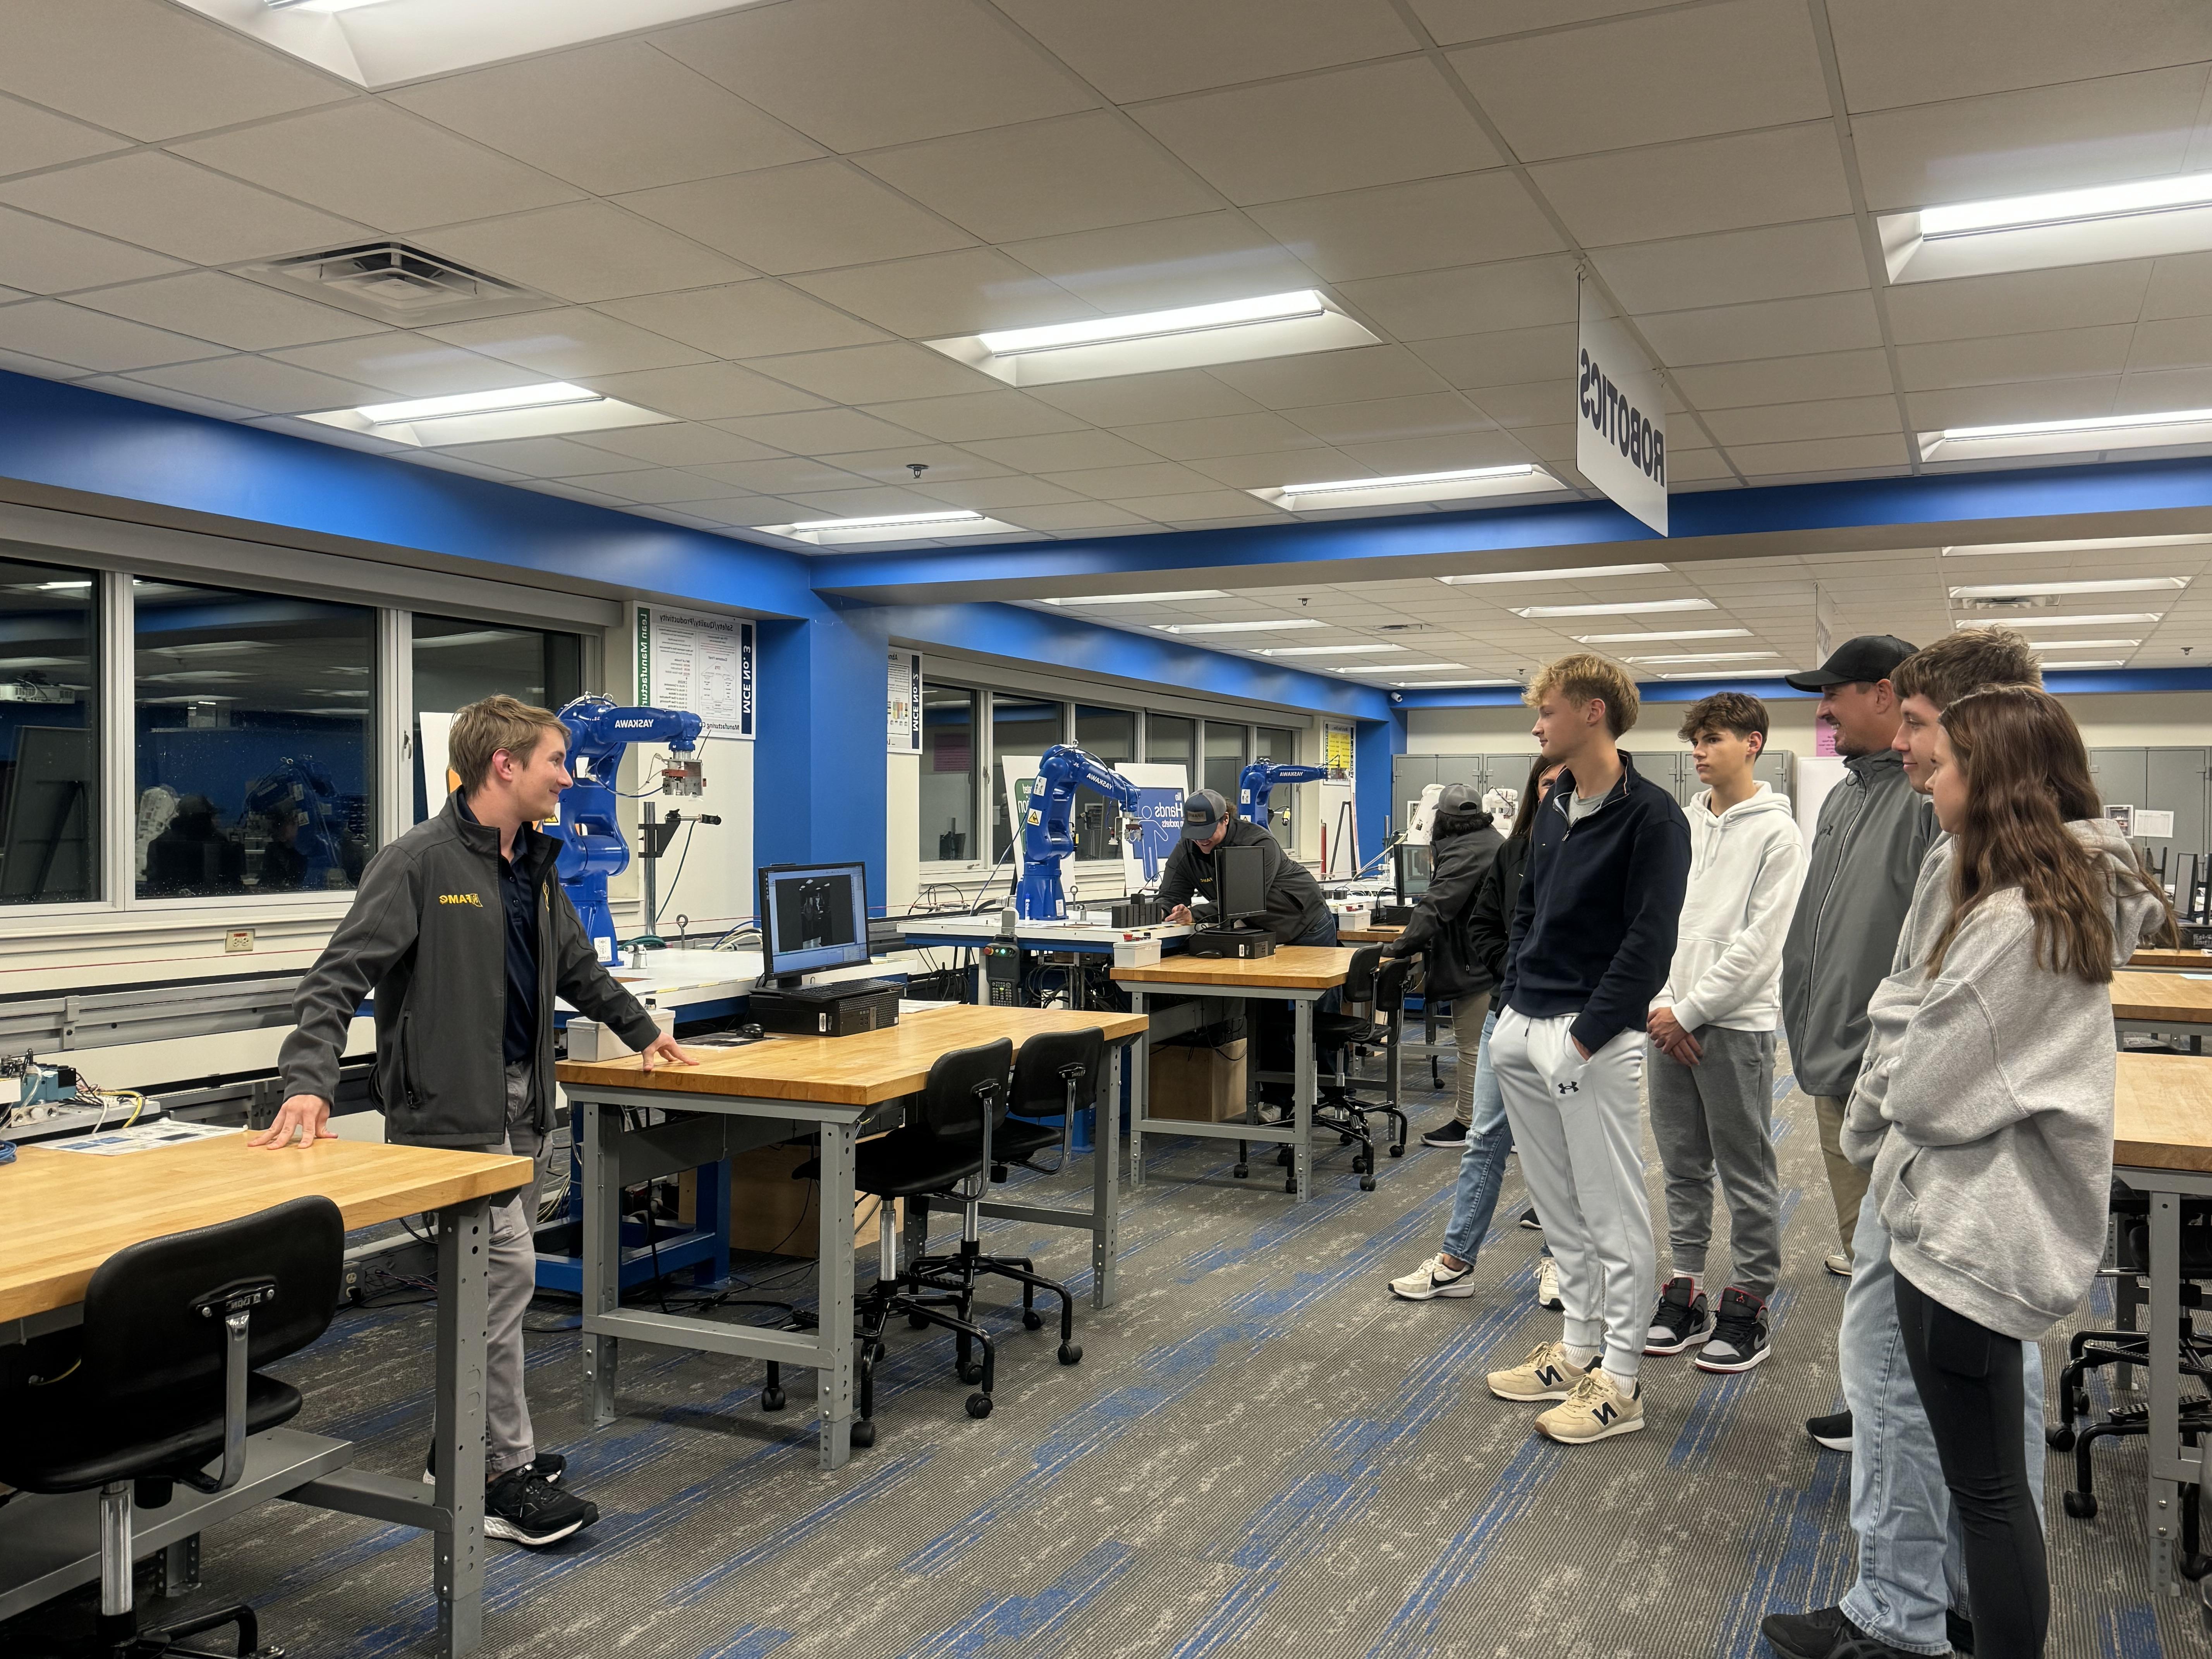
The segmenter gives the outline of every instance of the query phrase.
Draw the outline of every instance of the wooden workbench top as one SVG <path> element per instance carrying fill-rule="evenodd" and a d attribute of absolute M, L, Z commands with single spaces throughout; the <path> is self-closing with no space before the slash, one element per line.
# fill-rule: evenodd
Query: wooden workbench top
<path fill-rule="evenodd" d="M 2197 980 L 2171 972 L 2122 972 L 2115 973 L 2110 987 L 2112 1010 L 2115 1018 L 2138 1020 L 2169 1020 L 2184 1024 L 2212 1024 L 2212 979 Z"/>
<path fill-rule="evenodd" d="M 1142 966 L 1115 968 L 1112 977 L 1119 982 L 1170 985 L 1218 985 L 1260 989 L 1328 989 L 1343 984 L 1348 975 L 1353 950 L 1340 947 L 1281 946 L 1270 957 L 1257 958 L 1205 957 L 1181 955 Z"/>
<path fill-rule="evenodd" d="M 50 1146 L 22 1146 L 13 1166 L 0 1166 L 0 1321 L 69 1306 L 81 1299 L 95 1268 L 127 1244 L 251 1214 L 301 1195 L 322 1195 L 337 1202 L 349 1230 L 371 1225 L 474 1198 L 512 1191 L 529 1180 L 532 1164 L 526 1158 L 342 1139 L 323 1139 L 309 1146 L 255 1150 L 239 1134 L 111 1156 L 73 1152 Z"/>
<path fill-rule="evenodd" d="M 646 1089 L 679 1094 L 729 1095 L 844 1105 L 871 1105 L 920 1091 L 933 1061 L 946 1051 L 1008 1038 L 1018 1049 L 1031 1036 L 1098 1027 L 1110 1042 L 1139 1035 L 1149 1024 L 1144 1017 L 1104 1010 L 1078 1012 L 961 1005 L 905 1012 L 896 1027 L 845 1037 L 779 1037 L 733 1048 L 699 1047 L 686 1051 L 702 1062 L 695 1066 L 659 1066 L 646 1074 L 635 1055 L 595 1062 L 562 1061 L 556 1071 L 563 1085 Z"/>
<path fill-rule="evenodd" d="M 2212 1172 L 2212 1057 L 2122 1053 L 2118 1057 L 2114 1134 L 2116 1165 Z"/>
<path fill-rule="evenodd" d="M 1387 943 L 1397 938 L 1402 931 L 1401 926 L 1389 924 L 1378 924 L 1359 928 L 1340 928 L 1338 937 L 1340 943 L 1358 945 Z"/>
<path fill-rule="evenodd" d="M 2130 968 L 2166 969 L 2202 969 L 2212 972 L 2212 952 L 2186 949 L 2148 948 L 2136 951 L 2127 964 Z"/>

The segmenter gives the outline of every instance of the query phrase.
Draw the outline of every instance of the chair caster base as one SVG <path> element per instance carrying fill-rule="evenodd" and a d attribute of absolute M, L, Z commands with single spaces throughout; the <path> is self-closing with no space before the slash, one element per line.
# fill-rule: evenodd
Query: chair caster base
<path fill-rule="evenodd" d="M 2051 1449 L 2063 1452 L 2073 1450 L 2076 1441 L 2075 1432 L 2070 1425 L 2047 1426 L 2045 1432 L 2046 1443 Z"/>
<path fill-rule="evenodd" d="M 1062 1365 L 1070 1366 L 1079 1364 L 1082 1360 L 1084 1351 L 1081 1345 L 1072 1341 L 1062 1341 L 1057 1351 L 1058 1360 Z"/>
<path fill-rule="evenodd" d="M 1405 1154 L 1405 1145 L 1401 1142 L 1391 1146 L 1389 1150 L 1390 1157 L 1394 1158 L 1402 1158 Z"/>
<path fill-rule="evenodd" d="M 1041 1328 L 1043 1323 L 1042 1316 L 1032 1310 L 1024 1310 L 1023 1316 L 1023 1322 L 1024 1328 L 1031 1330 Z"/>
<path fill-rule="evenodd" d="M 876 1426 L 872 1419 L 859 1419 L 851 1424 L 849 1437 L 851 1446 L 855 1449 L 866 1449 L 872 1447 L 876 1440 Z"/>
<path fill-rule="evenodd" d="M 2069 1516 L 2079 1519 L 2093 1519 L 2098 1512 L 2098 1498 L 2093 1494 L 2069 1490 L 2063 1493 L 2063 1504 L 2065 1511 Z"/>
<path fill-rule="evenodd" d="M 983 1376 L 983 1365 L 979 1362 L 971 1361 L 957 1364 L 956 1370 L 960 1380 L 972 1386 L 981 1382 Z"/>
<path fill-rule="evenodd" d="M 1232 1175 L 1234 1178 L 1241 1180 L 1248 1178 L 1249 1173 L 1249 1167 L 1243 1164 L 1239 1164 L 1232 1167 Z"/>
<path fill-rule="evenodd" d="M 781 1388 L 764 1389 L 759 1399 L 762 1411 L 769 1413 L 781 1412 L 786 1408 L 787 1398 L 784 1391 Z"/>
<path fill-rule="evenodd" d="M 988 1418 L 991 1413 L 993 1407 L 992 1397 L 988 1394 L 978 1392 L 969 1395 L 965 1403 L 965 1410 L 969 1417 L 979 1419 Z"/>
<path fill-rule="evenodd" d="M 1298 1190 L 1298 1184 L 1294 1176 L 1285 1182 L 1285 1192 L 1295 1195 Z"/>
<path fill-rule="evenodd" d="M 1370 1192 L 1376 1190 L 1377 1185 L 1376 1178 L 1370 1175 L 1362 1175 L 1359 1183 L 1362 1191 Z"/>

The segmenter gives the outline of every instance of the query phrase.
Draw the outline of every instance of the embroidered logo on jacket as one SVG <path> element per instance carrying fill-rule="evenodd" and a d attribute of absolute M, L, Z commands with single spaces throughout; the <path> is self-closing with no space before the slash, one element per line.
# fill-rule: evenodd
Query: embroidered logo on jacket
<path fill-rule="evenodd" d="M 482 901 L 478 893 L 447 893 L 440 895 L 438 902 L 442 905 L 465 905 L 482 908 Z"/>

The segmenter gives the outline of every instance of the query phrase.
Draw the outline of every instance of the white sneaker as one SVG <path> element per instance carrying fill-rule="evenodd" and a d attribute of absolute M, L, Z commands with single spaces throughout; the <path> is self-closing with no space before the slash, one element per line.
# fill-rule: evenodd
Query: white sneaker
<path fill-rule="evenodd" d="M 1822 1264 L 1829 1273 L 1849 1279 L 1853 1276 L 1853 1267 L 1851 1256 L 1847 1253 L 1840 1251 L 1828 1255 Z"/>
<path fill-rule="evenodd" d="M 1564 1312 L 1564 1304 L 1559 1293 L 1559 1273 L 1556 1260 L 1549 1255 L 1539 1257 L 1535 1297 L 1536 1304 L 1540 1308 L 1550 1311 Z"/>
<path fill-rule="evenodd" d="M 1401 1299 L 1416 1301 L 1443 1298 L 1464 1298 L 1473 1297 L 1472 1264 L 1455 1272 L 1446 1268 L 1441 1255 L 1433 1255 L 1412 1273 L 1389 1282 L 1390 1293 Z"/>

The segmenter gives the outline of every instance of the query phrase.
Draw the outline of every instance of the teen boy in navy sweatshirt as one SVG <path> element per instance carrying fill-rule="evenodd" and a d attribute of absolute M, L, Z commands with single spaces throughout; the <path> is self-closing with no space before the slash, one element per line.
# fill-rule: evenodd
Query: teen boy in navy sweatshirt
<path fill-rule="evenodd" d="M 1644 1413 L 1637 1380 L 1656 1261 L 1644 1174 L 1639 1092 L 1649 1005 L 1667 981 L 1692 859 L 1687 821 L 1668 793 L 1638 775 L 1615 740 L 1636 722 L 1639 699 L 1624 669 L 1604 658 L 1585 653 L 1552 663 L 1530 683 L 1525 699 L 1539 711 L 1534 731 L 1545 760 L 1565 763 L 1537 817 L 1511 935 L 1516 942 L 1498 994 L 1503 1010 L 1492 1037 L 1492 1061 L 1528 1190 L 1557 1261 L 1565 1322 L 1561 1341 L 1539 1344 L 1520 1367 L 1489 1374 L 1492 1392 L 1510 1400 L 1563 1401 L 1537 1418 L 1537 1428 L 1554 1439 L 1579 1444 L 1641 1429 Z"/>

